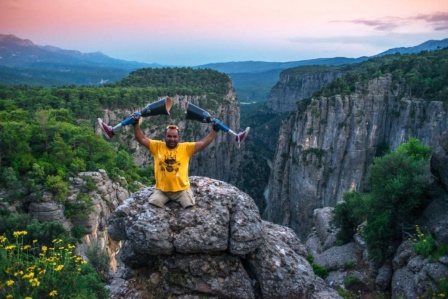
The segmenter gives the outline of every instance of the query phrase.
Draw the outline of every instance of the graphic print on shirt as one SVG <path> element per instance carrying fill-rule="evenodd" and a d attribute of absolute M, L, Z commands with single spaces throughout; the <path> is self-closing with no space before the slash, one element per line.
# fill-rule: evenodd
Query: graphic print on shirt
<path fill-rule="evenodd" d="M 165 159 L 159 162 L 160 170 L 163 172 L 168 171 L 166 172 L 171 172 L 175 171 L 177 173 L 181 164 L 176 160 L 176 156 L 175 153 L 168 153 L 165 155 Z"/>

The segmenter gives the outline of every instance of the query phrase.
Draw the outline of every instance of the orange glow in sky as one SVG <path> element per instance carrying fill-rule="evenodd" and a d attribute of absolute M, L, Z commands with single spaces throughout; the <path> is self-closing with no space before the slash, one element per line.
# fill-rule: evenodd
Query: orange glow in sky
<path fill-rule="evenodd" d="M 215 62 L 258 60 L 279 62 L 339 56 L 356 57 L 374 55 L 391 48 L 414 46 L 431 39 L 443 39 L 448 37 L 448 0 L 327 0 L 229 0 L 223 1 L 201 0 L 42 0 L 0 0 L 0 34 L 12 34 L 20 38 L 29 39 L 37 45 L 50 45 L 65 49 L 76 50 L 86 53 L 99 51 L 114 58 L 151 63 L 191 66 Z"/>

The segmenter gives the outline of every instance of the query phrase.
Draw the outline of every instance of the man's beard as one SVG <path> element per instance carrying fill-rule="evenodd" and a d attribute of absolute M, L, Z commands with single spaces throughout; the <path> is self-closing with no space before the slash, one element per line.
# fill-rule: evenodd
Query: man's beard
<path fill-rule="evenodd" d="M 173 149 L 177 147 L 178 143 L 179 142 L 170 141 L 172 142 L 166 142 L 166 146 L 170 149 Z"/>

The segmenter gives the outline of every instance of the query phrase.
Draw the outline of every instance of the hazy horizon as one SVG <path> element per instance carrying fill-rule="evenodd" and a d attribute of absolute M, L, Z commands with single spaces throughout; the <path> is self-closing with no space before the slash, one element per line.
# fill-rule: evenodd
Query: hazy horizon
<path fill-rule="evenodd" d="M 287 62 L 319 58 L 344 57 L 353 58 L 375 55 L 391 48 L 415 46 L 429 40 L 440 40 L 448 37 L 448 0 L 423 1 L 419 0 L 368 0 L 364 1 L 346 0 L 337 1 L 267 0 L 230 0 L 220 3 L 203 0 L 182 1 L 176 0 L 153 1 L 149 0 L 112 1 L 102 0 L 57 1 L 45 0 L 2 0 L 0 4 L 0 34 L 12 34 L 23 39 L 28 39 L 38 45 L 49 45 L 69 50 L 77 50 L 84 53 L 101 52 L 111 57 L 124 60 L 167 65 L 192 66 L 220 62 L 245 61 Z"/>

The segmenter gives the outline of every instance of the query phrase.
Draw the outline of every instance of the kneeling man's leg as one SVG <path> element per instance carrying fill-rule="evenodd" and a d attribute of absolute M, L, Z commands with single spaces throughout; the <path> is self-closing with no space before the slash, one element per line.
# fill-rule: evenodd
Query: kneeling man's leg
<path fill-rule="evenodd" d="M 168 201 L 170 200 L 168 196 L 163 192 L 157 189 L 156 189 L 153 194 L 149 197 L 149 203 L 158 207 L 163 208 Z"/>
<path fill-rule="evenodd" d="M 179 192 L 179 197 L 177 198 L 177 202 L 178 200 L 184 208 L 188 208 L 194 206 L 195 204 L 195 200 L 194 195 L 191 189 L 189 189 Z"/>

